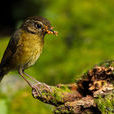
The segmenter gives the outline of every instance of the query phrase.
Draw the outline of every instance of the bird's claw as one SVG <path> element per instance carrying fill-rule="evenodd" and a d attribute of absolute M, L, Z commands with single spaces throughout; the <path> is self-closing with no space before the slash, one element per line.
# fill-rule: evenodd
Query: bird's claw
<path fill-rule="evenodd" d="M 52 88 L 51 90 L 50 86 L 46 85 L 48 84 L 43 83 L 44 87 L 49 90 L 50 94 L 52 92 Z"/>
<path fill-rule="evenodd" d="M 32 88 L 32 94 L 34 98 L 38 98 L 37 97 L 42 95 L 40 89 L 37 85 L 33 85 Z"/>
<path fill-rule="evenodd" d="M 48 93 L 51 93 L 52 91 L 51 87 L 45 84 L 46 83 L 41 83 L 39 84 L 38 82 L 36 85 L 35 83 L 32 87 L 32 94 L 34 98 L 37 98 L 38 96 L 41 97 L 42 96 L 42 92 L 46 91 L 44 92 Z"/>

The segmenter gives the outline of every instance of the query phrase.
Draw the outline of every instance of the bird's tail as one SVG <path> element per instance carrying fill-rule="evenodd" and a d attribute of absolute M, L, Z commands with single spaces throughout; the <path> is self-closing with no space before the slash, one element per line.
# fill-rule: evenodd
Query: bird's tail
<path fill-rule="evenodd" d="M 0 83 L 3 78 L 5 74 L 1 71 L 3 70 L 0 70 Z"/>
<path fill-rule="evenodd" d="M 9 72 L 5 69 L 7 68 L 1 67 L 1 64 L 0 67 L 0 83 L 2 79 L 3 79 L 4 75 L 8 73 Z"/>

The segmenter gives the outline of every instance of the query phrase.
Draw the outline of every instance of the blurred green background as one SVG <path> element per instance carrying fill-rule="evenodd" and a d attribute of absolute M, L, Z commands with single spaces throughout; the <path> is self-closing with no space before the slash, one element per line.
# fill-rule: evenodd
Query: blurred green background
<path fill-rule="evenodd" d="M 5 7 L 0 10 L 1 15 L 0 24 L 0 60 L 2 57 L 5 49 L 8 43 L 11 34 L 14 29 L 18 28 L 25 18 L 29 16 L 34 16 L 34 15 L 46 17 L 52 24 L 59 33 L 58 36 L 46 35 L 45 40 L 45 44 L 43 52 L 36 64 L 32 67 L 25 71 L 33 76 L 38 80 L 46 83 L 50 85 L 55 85 L 59 83 L 72 83 L 75 79 L 80 77 L 82 73 L 86 72 L 89 69 L 94 65 L 102 61 L 109 59 L 113 59 L 114 55 L 114 0 L 55 0 L 12 0 L 10 1 L 6 0 L 0 5 Z M 31 94 L 31 90 L 17 73 L 18 72 L 10 72 L 4 79 L 1 84 L 0 91 L 0 114 L 24 114 L 22 113 L 29 114 L 51 114 L 53 107 L 49 105 L 40 102 L 40 101 L 33 99 Z"/>

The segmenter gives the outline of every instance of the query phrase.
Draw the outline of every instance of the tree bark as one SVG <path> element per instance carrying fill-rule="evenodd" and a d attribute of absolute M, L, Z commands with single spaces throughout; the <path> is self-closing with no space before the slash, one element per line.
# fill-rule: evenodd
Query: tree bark
<path fill-rule="evenodd" d="M 50 86 L 46 84 L 42 83 L 39 84 L 39 83 L 34 84 L 33 88 L 32 89 L 32 93 L 33 97 L 45 103 L 47 103 L 55 106 L 55 108 L 54 113 L 59 114 L 67 113 L 76 114 L 88 114 L 86 113 L 93 114 L 101 114 L 101 113 L 105 114 L 105 113 L 109 114 L 113 114 L 114 112 L 114 61 L 108 61 L 94 66 L 93 68 L 82 75 L 81 79 L 72 84 L 59 84 L 56 86 Z"/>

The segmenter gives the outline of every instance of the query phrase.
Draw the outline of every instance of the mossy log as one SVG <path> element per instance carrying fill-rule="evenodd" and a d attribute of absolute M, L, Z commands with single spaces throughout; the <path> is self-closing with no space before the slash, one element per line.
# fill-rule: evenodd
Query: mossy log
<path fill-rule="evenodd" d="M 56 86 L 50 86 L 43 83 L 37 84 L 34 85 L 35 88 L 32 88 L 32 93 L 33 97 L 45 103 L 47 103 L 55 106 L 54 113 L 59 114 L 65 113 L 78 114 L 88 114 L 86 113 L 93 114 L 114 114 L 114 61 L 108 61 L 97 65 L 96 65 L 90 70 L 83 74 L 81 79 L 72 84 L 66 84 L 68 85 L 63 84 L 59 84 Z"/>

